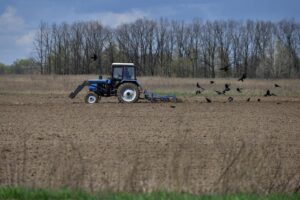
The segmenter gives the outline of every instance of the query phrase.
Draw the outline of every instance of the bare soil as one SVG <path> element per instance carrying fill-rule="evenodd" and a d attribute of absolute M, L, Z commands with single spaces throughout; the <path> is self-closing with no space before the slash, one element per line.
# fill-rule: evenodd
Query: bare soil
<path fill-rule="evenodd" d="M 0 95 L 0 185 L 17 185 L 55 188 L 65 186 L 93 191 L 120 191 L 139 192 L 157 190 L 181 191 L 195 193 L 217 193 L 252 192 L 262 193 L 279 192 L 295 192 L 300 186 L 300 97 L 253 97 L 249 103 L 244 96 L 236 96 L 233 102 L 228 103 L 226 97 L 213 97 L 213 103 L 206 103 L 203 96 L 181 97 L 182 103 L 151 103 L 144 101 L 133 104 L 118 103 L 116 98 L 107 98 L 94 105 L 85 104 L 82 95 L 73 100 L 68 99 L 66 94 L 46 92 L 42 94 L 4 93 Z M 261 98 L 261 102 L 257 102 L 257 98 Z"/>

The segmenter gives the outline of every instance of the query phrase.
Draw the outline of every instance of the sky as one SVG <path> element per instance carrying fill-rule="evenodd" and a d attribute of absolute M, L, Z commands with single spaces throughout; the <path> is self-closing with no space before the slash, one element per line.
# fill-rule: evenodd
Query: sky
<path fill-rule="evenodd" d="M 228 19 L 239 20 L 264 20 L 279 21 L 283 19 L 294 19 L 300 22 L 300 0 L 0 0 L 0 62 L 9 65 L 13 63 L 16 59 L 26 58 L 34 55 L 33 48 L 33 42 L 35 34 L 41 21 L 52 23 L 60 23 L 64 22 L 71 23 L 75 21 L 101 20 L 102 24 L 107 26 L 116 27 L 121 24 L 135 21 L 136 19 L 144 17 L 154 19 L 164 18 L 188 21 L 198 18 L 204 20 L 224 20 Z"/>

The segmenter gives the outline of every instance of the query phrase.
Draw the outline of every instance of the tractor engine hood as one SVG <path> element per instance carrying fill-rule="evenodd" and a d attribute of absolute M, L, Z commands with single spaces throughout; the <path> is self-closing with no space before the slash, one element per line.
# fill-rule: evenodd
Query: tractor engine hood
<path fill-rule="evenodd" d="M 89 85 L 94 84 L 110 84 L 111 82 L 111 80 L 109 79 L 92 79 L 88 80 Z"/>

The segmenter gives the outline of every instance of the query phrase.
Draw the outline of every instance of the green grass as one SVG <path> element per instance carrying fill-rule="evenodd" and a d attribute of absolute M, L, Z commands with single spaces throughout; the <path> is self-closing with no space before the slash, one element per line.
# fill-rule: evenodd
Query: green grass
<path fill-rule="evenodd" d="M 85 192 L 81 190 L 71 190 L 66 188 L 57 190 L 41 189 L 33 189 L 18 187 L 0 187 L 0 199 L 3 200 L 74 200 L 72 199 L 81 200 L 300 200 L 300 193 L 292 194 L 276 194 L 263 196 L 255 195 L 248 195 L 244 194 L 234 195 L 212 195 L 198 196 L 190 194 L 180 193 L 157 192 L 149 193 L 136 194 L 126 193 L 98 193 L 92 194 Z"/>

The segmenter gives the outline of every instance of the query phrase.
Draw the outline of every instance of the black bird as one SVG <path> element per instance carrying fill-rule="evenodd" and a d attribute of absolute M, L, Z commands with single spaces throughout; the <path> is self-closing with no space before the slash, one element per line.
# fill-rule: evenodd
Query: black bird
<path fill-rule="evenodd" d="M 204 88 L 200 86 L 198 82 L 197 81 L 196 87 L 201 89 L 204 90 L 206 90 Z"/>
<path fill-rule="evenodd" d="M 228 100 L 230 102 L 234 101 L 233 100 L 233 97 L 229 97 Z"/>
<path fill-rule="evenodd" d="M 279 87 L 281 86 L 275 83 L 274 85 L 275 87 Z"/>
<path fill-rule="evenodd" d="M 259 98 L 256 100 L 259 102 L 262 100 Z"/>
<path fill-rule="evenodd" d="M 92 58 L 95 62 L 97 60 L 98 56 L 95 54 L 94 53 L 92 57 L 91 55 L 91 60 Z"/>
<path fill-rule="evenodd" d="M 227 92 L 225 91 L 230 91 L 230 84 L 226 83 L 225 86 L 225 87 L 224 91 Z"/>
<path fill-rule="evenodd" d="M 207 102 L 207 103 L 211 103 L 212 102 L 209 98 L 205 97 L 205 98 Z"/>
<path fill-rule="evenodd" d="M 249 98 L 248 97 L 247 102 L 249 102 L 251 98 Z"/>
<path fill-rule="evenodd" d="M 224 90 L 223 92 L 222 92 L 215 90 L 215 91 L 218 95 L 225 94 Z"/>
<path fill-rule="evenodd" d="M 278 96 L 275 94 L 270 92 L 269 88 L 264 95 L 265 97 L 270 96 Z"/>
<path fill-rule="evenodd" d="M 242 92 L 241 90 L 243 89 L 239 88 L 236 88 L 236 89 L 239 93 L 243 93 Z"/>
<path fill-rule="evenodd" d="M 226 72 L 229 70 L 229 65 L 226 66 L 219 69 L 222 70 Z"/>
<path fill-rule="evenodd" d="M 242 77 L 238 79 L 238 81 L 242 81 L 243 82 L 245 78 L 246 80 L 247 76 L 246 73 L 243 73 Z"/>
<path fill-rule="evenodd" d="M 270 90 L 267 90 L 265 94 L 264 93 L 265 98 L 267 96 L 271 96 Z"/>
<path fill-rule="evenodd" d="M 172 108 L 176 108 L 176 106 L 174 105 L 169 106 Z"/>
<path fill-rule="evenodd" d="M 210 84 L 214 84 L 215 82 L 214 81 L 210 81 Z"/>
<path fill-rule="evenodd" d="M 196 95 L 198 95 L 202 93 L 200 92 L 202 91 L 198 90 L 196 91 Z"/>

